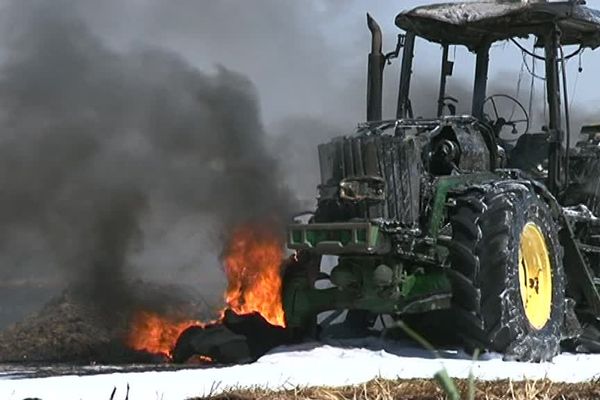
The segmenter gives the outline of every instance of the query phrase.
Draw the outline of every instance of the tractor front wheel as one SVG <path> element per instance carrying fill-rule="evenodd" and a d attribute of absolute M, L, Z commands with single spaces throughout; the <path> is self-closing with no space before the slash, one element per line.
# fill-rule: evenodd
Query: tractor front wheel
<path fill-rule="evenodd" d="M 559 353 L 565 303 L 565 277 L 562 262 L 562 248 L 558 239 L 557 225 L 547 204 L 527 186 L 517 182 L 507 182 L 495 186 L 487 191 L 473 190 L 457 198 L 456 205 L 451 211 L 449 217 L 452 228 L 452 239 L 449 244 L 454 308 L 463 321 L 462 328 L 458 333 L 468 343 L 481 345 L 487 349 L 503 353 L 506 358 L 528 361 L 542 361 L 549 360 Z"/>

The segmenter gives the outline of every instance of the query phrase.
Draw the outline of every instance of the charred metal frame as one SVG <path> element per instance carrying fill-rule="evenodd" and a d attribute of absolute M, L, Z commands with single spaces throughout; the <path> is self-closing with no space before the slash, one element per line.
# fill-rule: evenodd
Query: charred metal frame
<path fill-rule="evenodd" d="M 476 66 L 472 105 L 472 115 L 479 120 L 483 120 L 483 109 L 487 91 L 487 86 L 489 66 L 489 52 L 491 43 L 487 42 L 478 49 L 477 50 Z"/>
<path fill-rule="evenodd" d="M 564 152 L 562 148 L 563 134 L 561 123 L 560 90 L 558 60 L 558 50 L 560 46 L 560 31 L 555 27 L 552 28 L 544 39 L 547 97 L 549 115 L 548 128 L 550 136 L 548 175 L 547 185 L 549 190 L 556 196 L 563 186 L 563 181 L 561 171 L 561 166 L 563 162 Z"/>
<path fill-rule="evenodd" d="M 438 105 L 437 116 L 440 117 L 443 115 L 443 110 L 445 105 L 447 77 L 452 75 L 452 70 L 453 64 L 448 61 L 449 49 L 449 45 L 444 43 L 443 47 L 441 69 L 440 84 L 438 100 Z"/>
<path fill-rule="evenodd" d="M 416 37 L 414 32 L 408 31 L 406 33 L 401 67 L 399 89 L 397 111 L 396 115 L 398 119 L 404 119 L 413 117 L 412 107 L 410 101 L 410 90 L 414 53 L 415 39 Z"/>

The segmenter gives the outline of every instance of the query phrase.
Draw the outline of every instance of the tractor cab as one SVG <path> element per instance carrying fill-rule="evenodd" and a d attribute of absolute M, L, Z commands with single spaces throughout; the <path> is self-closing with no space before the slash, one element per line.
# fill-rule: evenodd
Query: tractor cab
<path fill-rule="evenodd" d="M 567 150 L 572 143 L 567 93 L 564 89 L 567 84 L 565 62 L 587 48 L 594 49 L 600 45 L 600 12 L 586 7 L 584 1 L 549 2 L 545 1 L 483 1 L 429 5 L 400 13 L 395 20 L 397 26 L 406 32 L 400 36 L 400 43 L 403 48 L 400 85 L 396 118 L 401 119 L 414 118 L 410 97 L 415 43 L 416 37 L 441 45 L 441 68 L 437 103 L 438 119 L 448 111 L 452 114 L 455 107 L 453 100 L 446 92 L 447 79 L 453 73 L 453 63 L 448 60 L 450 46 L 463 45 L 476 56 L 475 76 L 473 81 L 471 115 L 491 128 L 494 136 L 485 141 L 492 146 L 499 145 L 500 154 L 490 146 L 489 151 L 496 156 L 492 168 L 504 167 L 517 168 L 547 176 L 547 186 L 555 194 L 564 191 L 569 181 Z M 546 80 L 547 124 L 538 132 L 530 132 L 531 116 L 518 99 L 505 93 L 490 95 L 487 90 L 491 45 L 501 41 L 508 41 L 523 51 L 523 56 L 543 61 L 545 71 L 537 73 Z M 382 74 L 373 74 L 369 80 L 368 121 L 380 119 L 380 98 L 371 94 L 380 92 L 382 82 L 377 79 Z M 374 46 L 370 58 L 370 71 L 383 69 L 385 57 Z M 499 102 L 512 102 L 511 112 L 504 116 Z M 534 49 L 526 49 L 520 39 L 535 38 Z M 369 24 L 374 37 L 379 36 L 377 24 L 370 20 Z M 501 134 L 508 130 L 514 136 L 507 141 Z M 563 50 L 568 46 L 576 46 L 574 51 Z"/>

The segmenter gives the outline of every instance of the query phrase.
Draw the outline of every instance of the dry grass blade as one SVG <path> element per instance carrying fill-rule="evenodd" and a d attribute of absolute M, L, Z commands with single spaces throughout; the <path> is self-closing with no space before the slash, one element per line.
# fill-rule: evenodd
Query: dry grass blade
<path fill-rule="evenodd" d="M 392 380 L 376 379 L 363 384 L 336 388 L 320 387 L 290 389 L 282 391 L 272 391 L 255 388 L 251 389 L 236 389 L 206 397 L 212 400 L 248 400 L 252 399 L 285 400 L 302 400 L 315 399 L 338 400 L 386 400 L 390 399 L 415 400 L 425 400 L 444 399 L 448 398 L 434 380 Z M 547 381 L 531 381 L 515 382 L 504 380 L 491 382 L 483 381 L 476 382 L 475 399 L 496 400 L 577 400 L 600 399 L 600 381 L 576 384 L 560 384 Z M 460 394 L 465 398 L 469 392 L 469 380 L 456 380 L 455 384 Z"/>

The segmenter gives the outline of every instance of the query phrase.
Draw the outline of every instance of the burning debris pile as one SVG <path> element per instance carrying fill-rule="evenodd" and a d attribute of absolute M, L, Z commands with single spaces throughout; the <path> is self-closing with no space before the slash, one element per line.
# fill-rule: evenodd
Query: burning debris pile
<path fill-rule="evenodd" d="M 216 354 L 219 362 L 255 358 L 274 346 L 287 340 L 283 311 L 280 297 L 283 250 L 282 234 L 271 225 L 245 225 L 235 228 L 225 248 L 222 259 L 229 284 L 224 297 L 226 307 L 220 311 L 218 319 L 210 316 L 215 314 L 205 302 L 191 302 L 198 295 L 179 286 L 167 287 L 138 282 L 127 284 L 125 288 L 134 302 L 121 309 L 106 310 L 102 304 L 89 297 L 88 288 L 82 286 L 69 289 L 48 303 L 42 310 L 0 334 L 0 362 L 86 362 L 109 363 L 134 362 L 165 362 L 173 359 L 176 344 L 181 333 L 202 331 L 213 338 L 193 348 L 196 353 L 206 346 L 206 357 L 199 357 L 202 362 L 213 361 L 215 343 L 228 343 L 224 354 Z M 191 350 L 184 346 L 179 348 L 175 361 L 187 361 Z M 251 344 L 246 340 L 252 335 Z"/>
<path fill-rule="evenodd" d="M 126 338 L 130 328 L 131 308 L 113 309 L 110 315 L 89 297 L 84 287 L 66 289 L 62 294 L 49 302 L 38 312 L 0 333 L 0 362 L 65 362 L 88 363 L 156 362 L 165 360 L 159 354 L 150 354 L 127 347 Z M 137 282 L 128 284 L 128 288 L 136 297 L 138 304 L 131 307 L 159 309 L 173 318 L 183 315 L 196 315 L 200 318 L 209 318 L 210 313 L 209 307 L 201 301 L 195 303 L 190 300 L 198 297 L 190 290 L 184 290 L 180 287 L 160 286 Z M 160 298 L 160 305 L 156 303 Z"/>
<path fill-rule="evenodd" d="M 134 316 L 132 326 L 128 334 L 127 345 L 132 349 L 176 359 L 180 363 L 188 360 L 190 353 L 203 354 L 202 361 L 209 362 L 217 357 L 219 362 L 236 361 L 255 358 L 269 349 L 287 340 L 284 315 L 280 296 L 282 281 L 283 246 L 281 233 L 268 224 L 262 225 L 245 224 L 233 230 L 231 237 L 224 250 L 223 261 L 225 272 L 228 279 L 228 286 L 224 298 L 227 307 L 221 311 L 219 319 L 208 322 L 204 321 L 175 319 L 171 316 L 142 310 Z M 220 348 L 221 343 L 226 343 L 226 348 Z M 197 343 L 188 343 L 189 338 Z M 182 339 L 178 340 L 183 333 Z"/>

